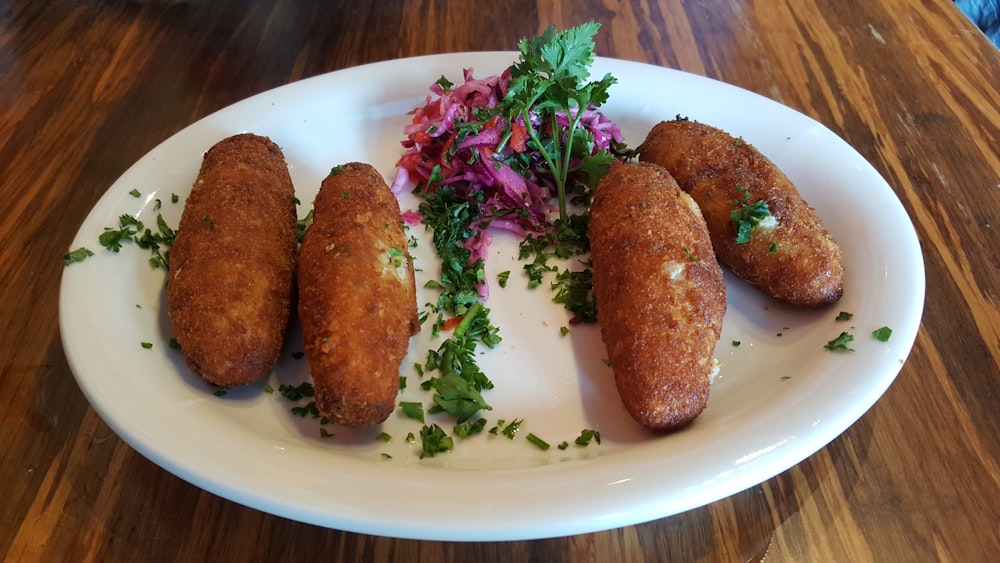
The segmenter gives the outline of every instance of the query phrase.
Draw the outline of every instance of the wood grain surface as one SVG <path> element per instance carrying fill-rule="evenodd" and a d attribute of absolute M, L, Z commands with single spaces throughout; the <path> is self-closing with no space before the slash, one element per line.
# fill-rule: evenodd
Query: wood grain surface
<path fill-rule="evenodd" d="M 657 561 L 988 561 L 1000 554 L 1000 117 L 1000 54 L 948 0 L 875 0 L 839 3 L 819 0 L 498 1 L 248 1 L 0 0 L 0 463 L 0 556 L 11 561 Z M 592 19 L 603 24 L 597 54 L 651 63 L 713 77 L 765 95 L 824 123 L 867 158 L 895 190 L 915 224 L 926 262 L 927 296 L 923 320 L 912 354 L 885 396 L 849 430 L 800 464 L 758 486 L 707 506 L 649 523 L 574 537 L 502 543 L 457 543 L 390 539 L 325 529 L 268 515 L 203 492 L 150 463 L 118 438 L 89 406 L 70 373 L 60 342 L 57 307 L 63 255 L 89 209 L 126 168 L 169 136 L 209 113 L 253 94 L 303 78 L 358 64 L 431 53 L 514 49 L 519 38 L 536 34 L 552 23 L 565 28 Z"/>

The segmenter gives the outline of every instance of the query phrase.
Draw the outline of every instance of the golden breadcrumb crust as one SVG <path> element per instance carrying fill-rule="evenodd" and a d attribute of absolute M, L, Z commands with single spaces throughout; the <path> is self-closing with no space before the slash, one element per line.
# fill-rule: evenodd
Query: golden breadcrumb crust
<path fill-rule="evenodd" d="M 394 409 L 399 383 L 399 368 L 408 346 L 409 337 L 419 331 L 414 275 L 398 203 L 380 174 L 370 164 L 350 163 L 335 168 L 323 182 L 313 206 L 314 218 L 305 235 L 299 258 L 299 314 L 302 324 L 305 350 L 313 378 L 317 408 L 336 423 L 352 426 L 372 425 L 384 421 Z"/>
<path fill-rule="evenodd" d="M 662 165 L 673 175 L 681 187 L 697 201 L 705 218 L 718 259 L 735 273 L 777 301 L 810 308 L 822 307 L 837 302 L 843 294 L 844 270 L 841 251 L 812 209 L 784 173 L 753 146 L 717 128 L 684 119 L 662 122 L 653 127 L 641 147 L 640 160 Z M 738 243 L 730 212 L 763 200 L 777 225 L 753 229 L 748 243 Z"/>
<path fill-rule="evenodd" d="M 294 190 L 282 152 L 270 139 L 247 133 L 226 138 L 205 152 L 202 166 L 184 208 L 170 256 L 170 268 L 167 284 L 168 309 L 175 337 L 190 369 L 214 385 L 230 387 L 249 383 L 268 373 L 280 353 L 291 309 L 296 255 L 296 217 Z"/>
<path fill-rule="evenodd" d="M 616 165 L 598 184 L 591 208 L 589 231 L 592 254 L 593 285 L 598 309 L 598 320 L 621 399 L 629 414 L 648 429 L 669 430 L 680 428 L 693 420 L 704 410 L 709 394 L 709 376 L 713 369 L 713 351 L 719 338 L 726 309 L 726 295 L 722 271 L 715 257 L 704 221 L 693 199 L 681 190 L 666 170 L 653 163 Z"/>

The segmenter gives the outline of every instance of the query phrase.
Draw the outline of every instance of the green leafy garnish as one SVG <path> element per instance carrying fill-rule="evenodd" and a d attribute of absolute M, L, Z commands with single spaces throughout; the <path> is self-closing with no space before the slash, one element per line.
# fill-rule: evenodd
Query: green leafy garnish
<path fill-rule="evenodd" d="M 141 248 L 149 250 L 152 254 L 149 262 L 151 266 L 169 269 L 169 248 L 173 243 L 177 233 L 169 226 L 159 213 L 156 218 L 157 232 L 145 227 L 142 221 L 129 214 L 124 214 L 119 217 L 119 226 L 115 228 L 106 228 L 98 237 L 99 243 L 108 250 L 117 253 L 121 250 L 123 244 L 129 242 L 134 243 Z"/>
<path fill-rule="evenodd" d="M 580 435 L 575 439 L 574 443 L 579 446 L 588 446 L 592 441 L 601 444 L 601 437 L 598 431 L 590 429 L 583 429 Z"/>
<path fill-rule="evenodd" d="M 509 439 L 513 440 L 520 428 L 523 423 L 523 419 L 516 419 L 502 426 L 500 433 Z M 503 424 L 503 421 L 500 421 L 500 424 Z"/>
<path fill-rule="evenodd" d="M 418 421 L 422 423 L 425 421 L 423 405 L 419 402 L 400 402 L 399 405 L 400 409 L 403 413 L 407 417 Z"/>
<path fill-rule="evenodd" d="M 526 440 L 533 444 L 544 452 L 550 449 L 550 445 L 545 441 L 532 433 L 528 433 L 526 436 Z"/>
<path fill-rule="evenodd" d="M 449 451 L 454 447 L 454 439 L 447 435 L 441 427 L 436 424 L 422 426 L 420 433 L 420 437 L 423 451 L 419 457 L 432 457 L 437 454 Z"/>
<path fill-rule="evenodd" d="M 311 398 L 315 394 L 313 385 L 309 382 L 305 382 L 297 386 L 295 386 L 288 384 L 280 384 L 278 389 L 281 396 L 291 401 L 295 402 L 305 398 Z"/>
<path fill-rule="evenodd" d="M 584 269 L 572 270 L 551 265 L 550 259 L 566 259 L 588 253 L 590 246 L 588 235 L 589 214 L 571 214 L 565 219 L 559 218 L 554 221 L 546 233 L 536 236 L 528 236 L 519 245 L 519 260 L 531 259 L 523 268 L 529 279 L 528 288 L 533 289 L 542 284 L 545 276 L 551 272 L 556 273 L 550 287 L 555 293 L 553 301 L 562 305 L 574 315 L 576 321 L 589 323 L 596 322 L 597 309 L 592 287 L 592 274 L 589 260 L 582 262 Z"/>
<path fill-rule="evenodd" d="M 455 425 L 453 431 L 455 435 L 464 438 L 477 434 L 482 432 L 486 424 L 486 419 L 480 418 L 473 421 L 468 421 Z"/>
<path fill-rule="evenodd" d="M 753 229 L 757 227 L 767 218 L 771 215 L 767 204 L 763 200 L 759 200 L 751 205 L 745 203 L 741 203 L 739 208 L 730 211 L 731 221 L 736 232 L 736 244 L 744 244 L 749 242 Z"/>
<path fill-rule="evenodd" d="M 853 318 L 853 314 L 848 312 L 841 311 L 834 320 L 839 321 L 848 321 L 852 319 Z"/>
<path fill-rule="evenodd" d="M 87 258 L 93 256 L 93 252 L 85 247 L 81 247 L 77 249 L 64 254 L 63 261 L 64 267 L 74 263 L 81 262 Z"/>
<path fill-rule="evenodd" d="M 882 342 L 887 342 L 891 336 L 893 330 L 887 326 L 882 327 L 872 332 L 872 336 L 878 340 Z"/>
<path fill-rule="evenodd" d="M 834 351 L 853 351 L 855 350 L 848 345 L 854 341 L 854 336 L 846 332 L 842 332 L 839 336 L 827 343 L 824 348 Z"/>
<path fill-rule="evenodd" d="M 540 150 L 556 185 L 559 203 L 559 217 L 565 220 L 567 216 L 566 200 L 571 171 L 586 176 L 588 185 L 594 185 L 616 158 L 612 155 L 602 151 L 585 160 L 574 169 L 571 165 L 573 157 L 585 154 L 593 142 L 591 135 L 579 126 L 584 108 L 601 106 L 607 99 L 609 89 L 617 80 L 609 74 L 597 81 L 588 82 L 589 68 L 595 58 L 593 37 L 601 26 L 595 22 L 589 22 L 564 31 L 557 31 L 555 26 L 551 26 L 540 36 L 519 41 L 520 59 L 510 68 L 511 80 L 503 106 L 509 122 L 521 117 L 527 129 L 528 136 Z M 562 112 L 569 117 L 569 123 L 562 135 L 555 135 L 546 144 L 540 137 L 543 132 L 536 129 L 530 115 L 550 116 L 554 123 L 557 112 Z"/>

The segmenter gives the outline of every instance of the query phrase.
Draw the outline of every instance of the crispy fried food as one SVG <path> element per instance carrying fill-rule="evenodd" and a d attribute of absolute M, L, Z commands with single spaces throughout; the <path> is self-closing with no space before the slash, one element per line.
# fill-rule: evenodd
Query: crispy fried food
<path fill-rule="evenodd" d="M 777 301 L 814 308 L 834 303 L 842 297 L 844 272 L 841 251 L 812 209 L 784 173 L 753 146 L 717 128 L 684 119 L 660 122 L 650 131 L 640 150 L 640 160 L 664 166 L 697 202 L 705 218 L 718 259 L 735 273 Z M 739 242 L 732 212 L 744 217 L 760 201 L 765 203 L 770 215 L 749 232 L 749 242 Z"/>
<path fill-rule="evenodd" d="M 610 170 L 597 186 L 590 213 L 589 237 L 591 242 L 593 283 L 598 309 L 598 320 L 622 401 L 629 414 L 648 429 L 673 430 L 688 424 L 703 411 L 709 396 L 709 377 L 713 369 L 713 351 L 719 338 L 726 309 L 726 296 L 722 270 L 717 262 L 705 224 L 694 200 L 681 190 L 666 170 L 652 163 L 618 165 Z"/>
<path fill-rule="evenodd" d="M 222 140 L 205 153 L 200 171 L 187 200 L 171 251 L 167 288 L 168 310 L 176 337 L 190 369 L 215 386 L 230 387 L 249 383 L 268 373 L 280 353 L 291 309 L 297 242 L 294 190 L 281 149 L 269 139 L 252 134 L 240 134 Z"/>
<path fill-rule="evenodd" d="M 336 423 L 352 426 L 377 424 L 385 420 L 394 409 L 399 383 L 399 367 L 407 350 L 409 337 L 419 331 L 413 268 L 403 228 L 398 202 L 379 173 L 368 164 L 350 163 L 335 168 L 323 182 L 313 206 L 314 216 L 303 241 L 299 261 L 299 310 L 306 354 L 313 376 L 317 408 Z"/>

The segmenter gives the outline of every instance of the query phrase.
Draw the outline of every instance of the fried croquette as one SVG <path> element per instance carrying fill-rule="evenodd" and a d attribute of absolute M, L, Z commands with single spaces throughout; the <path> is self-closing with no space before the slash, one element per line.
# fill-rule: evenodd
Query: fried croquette
<path fill-rule="evenodd" d="M 368 164 L 350 163 L 334 168 L 322 184 L 313 206 L 313 221 L 306 232 L 301 249 L 298 268 L 299 310 L 306 354 L 313 378 L 317 408 L 333 422 L 350 426 L 372 425 L 384 421 L 394 409 L 399 383 L 399 368 L 408 346 L 409 337 L 418 332 L 414 273 L 397 201 L 380 174 Z"/>
<path fill-rule="evenodd" d="M 805 307 L 816 308 L 834 303 L 842 297 L 844 272 L 841 251 L 812 209 L 784 173 L 753 146 L 717 128 L 684 119 L 660 122 L 650 131 L 640 149 L 640 160 L 664 166 L 697 202 L 705 218 L 718 259 L 737 275 L 777 301 Z"/>
<path fill-rule="evenodd" d="M 191 370 L 216 386 L 229 387 L 252 383 L 270 370 L 280 353 L 290 314 L 294 282 L 297 239 L 294 190 L 282 150 L 268 138 L 246 133 L 223 139 L 206 152 L 196 180 L 187 199 L 171 251 L 167 287 L 168 311 L 177 341 Z"/>
<path fill-rule="evenodd" d="M 645 427 L 655 430 L 673 430 L 691 423 L 704 409 L 708 399 L 714 352 L 726 310 L 726 294 L 722 271 L 716 259 L 704 221 L 695 201 L 681 189 L 666 170 L 654 164 L 622 164 L 612 168 L 598 184 L 590 212 L 589 231 L 594 289 L 600 328 L 622 402 L 631 416 Z"/>

